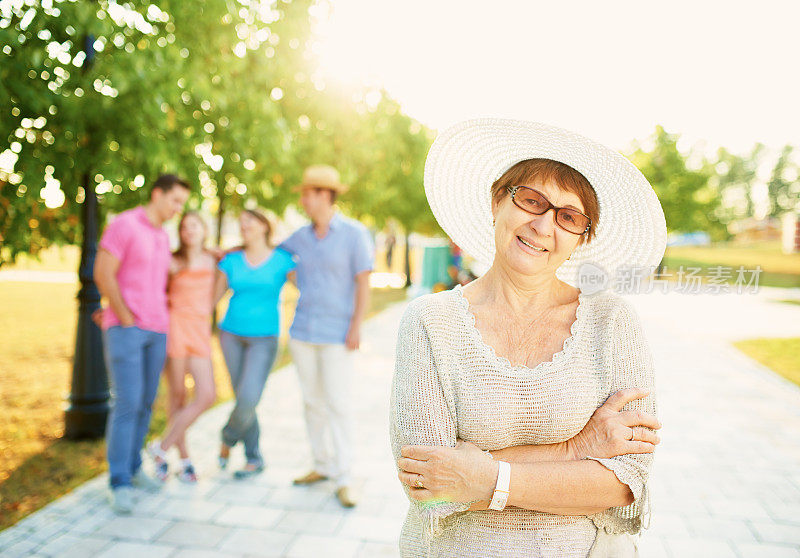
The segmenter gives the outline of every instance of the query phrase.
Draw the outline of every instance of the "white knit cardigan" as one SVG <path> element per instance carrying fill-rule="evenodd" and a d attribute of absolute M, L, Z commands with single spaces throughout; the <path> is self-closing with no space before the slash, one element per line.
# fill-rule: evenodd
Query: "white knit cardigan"
<path fill-rule="evenodd" d="M 457 438 L 472 442 L 486 451 L 519 445 L 560 443 L 576 435 L 610 394 L 627 387 L 650 388 L 651 394 L 624 407 L 656 414 L 652 358 L 637 316 L 628 303 L 612 293 L 580 294 L 575 321 L 561 351 L 534 368 L 512 366 L 483 341 L 460 286 L 453 290 L 424 296 L 411 302 L 400 323 L 391 406 L 391 444 L 396 459 L 403 444 L 455 446 Z M 632 504 L 588 516 L 562 516 L 512 507 L 502 511 L 466 511 L 467 503 L 411 503 L 399 544 L 403 557 L 432 556 L 463 556 L 587 557 L 600 531 L 607 547 L 609 538 L 618 539 L 615 544 L 636 545 L 631 535 L 639 532 L 648 506 L 647 480 L 652 461 L 652 453 L 597 459 L 631 489 L 636 501 Z"/>

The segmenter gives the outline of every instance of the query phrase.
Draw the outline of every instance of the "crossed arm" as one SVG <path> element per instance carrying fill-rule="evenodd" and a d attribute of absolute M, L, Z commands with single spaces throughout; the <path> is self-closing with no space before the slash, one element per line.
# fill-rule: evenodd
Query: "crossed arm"
<path fill-rule="evenodd" d="M 654 415 L 651 364 L 648 375 L 647 364 L 625 359 L 626 351 L 621 349 L 613 365 L 621 370 L 611 385 L 613 393 L 595 413 L 581 432 L 573 438 L 559 444 L 511 447 L 491 452 L 493 459 L 473 445 L 456 440 L 455 416 L 452 395 L 448 396 L 448 380 L 441 378 L 430 353 L 430 341 L 421 323 L 405 323 L 407 331 L 398 345 L 398 364 L 395 381 L 410 383 L 408 387 L 394 386 L 394 416 L 404 427 L 394 429 L 399 478 L 407 487 L 409 497 L 414 501 L 425 502 L 426 514 L 435 513 L 431 501 L 465 504 L 454 511 L 486 509 L 496 483 L 498 470 L 497 459 L 511 463 L 511 481 L 508 505 L 560 515 L 588 515 L 631 504 L 641 493 L 651 455 L 659 440 L 654 431 L 660 427 Z M 421 416 L 426 423 L 417 431 L 404 425 L 418 425 Z M 432 440 L 430 432 L 439 432 Z M 629 386 L 644 385 L 644 389 Z"/>

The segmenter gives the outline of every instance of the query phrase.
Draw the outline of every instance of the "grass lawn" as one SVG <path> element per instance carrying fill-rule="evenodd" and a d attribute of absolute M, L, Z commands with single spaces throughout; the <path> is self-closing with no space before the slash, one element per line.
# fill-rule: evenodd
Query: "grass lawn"
<path fill-rule="evenodd" d="M 75 338 L 77 285 L 64 284 L 0 282 L 0 394 L 0 531 L 91 478 L 106 470 L 103 441 L 73 441 L 62 440 L 65 402 L 69 390 Z M 212 356 L 220 401 L 231 398 L 231 391 L 218 343 L 214 340 Z M 372 293 L 371 315 L 406 297 L 404 290 L 388 289 L 375 289 Z M 166 423 L 166 391 L 162 385 L 155 407 L 151 431 L 161 433 Z M 296 293 L 287 292 L 287 303 L 282 315 L 286 324 L 291 321 L 291 310 Z M 284 347 L 276 367 L 288 363 L 288 358 Z"/>
<path fill-rule="evenodd" d="M 762 270 L 759 279 L 759 286 L 790 287 L 800 287 L 800 254 L 783 254 L 779 242 L 761 242 L 743 246 L 731 243 L 700 246 L 668 247 L 663 261 L 670 271 L 681 267 L 700 267 L 704 270 L 716 266 L 730 267 L 736 269 L 741 265 L 748 271 L 760 266 Z M 751 273 L 746 273 L 748 279 Z"/>
<path fill-rule="evenodd" d="M 788 380 L 800 386 L 800 337 L 794 338 L 762 338 L 745 340 L 734 343 L 737 348 L 755 360 L 768 367 Z"/>

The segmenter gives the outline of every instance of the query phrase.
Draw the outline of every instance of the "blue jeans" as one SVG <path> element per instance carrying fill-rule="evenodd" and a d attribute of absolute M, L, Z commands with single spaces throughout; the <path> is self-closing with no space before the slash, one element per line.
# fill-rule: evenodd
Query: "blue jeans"
<path fill-rule="evenodd" d="M 263 465 L 263 458 L 259 449 L 260 430 L 256 412 L 256 407 L 262 395 L 267 378 L 277 356 L 278 340 L 277 336 L 253 337 L 240 336 L 224 331 L 220 331 L 220 342 L 236 400 L 234 408 L 222 432 L 222 442 L 231 448 L 241 441 L 244 445 L 247 462 L 258 465 Z"/>
<path fill-rule="evenodd" d="M 112 326 L 105 332 L 105 349 L 107 365 L 110 372 L 113 402 L 106 430 L 107 458 L 109 463 L 110 483 L 112 488 L 131 485 L 131 479 L 142 465 L 141 452 L 151 419 L 151 410 L 156 394 L 166 355 L 166 334 L 130 327 Z"/>

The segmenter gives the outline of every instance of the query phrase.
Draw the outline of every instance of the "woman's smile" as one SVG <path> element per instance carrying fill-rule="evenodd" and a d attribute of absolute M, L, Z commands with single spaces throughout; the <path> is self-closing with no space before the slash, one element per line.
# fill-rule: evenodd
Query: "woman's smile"
<path fill-rule="evenodd" d="M 540 244 L 535 242 L 528 238 L 523 237 L 518 235 L 516 237 L 517 241 L 517 245 L 525 252 L 535 256 L 542 256 L 550 252 L 545 247 Z"/>

